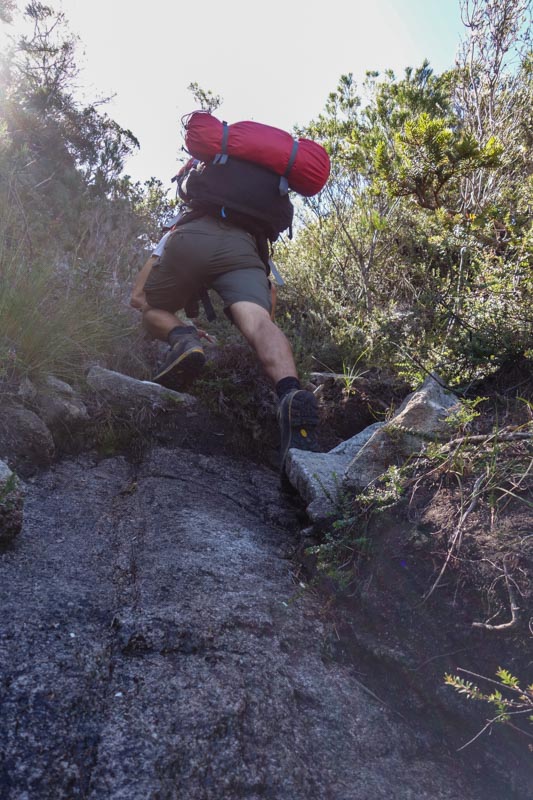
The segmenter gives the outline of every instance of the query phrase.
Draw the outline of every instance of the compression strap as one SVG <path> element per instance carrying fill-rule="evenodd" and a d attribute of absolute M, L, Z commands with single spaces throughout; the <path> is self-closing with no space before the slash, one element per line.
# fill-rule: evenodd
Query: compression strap
<path fill-rule="evenodd" d="M 223 129 L 221 145 L 221 151 L 217 154 L 213 160 L 213 164 L 224 164 L 227 162 L 228 158 L 227 148 L 229 136 L 229 127 L 227 122 L 223 120 Z"/>
<path fill-rule="evenodd" d="M 280 195 L 287 195 L 289 190 L 288 177 L 294 165 L 298 151 L 299 143 L 297 139 L 294 139 L 287 167 L 284 174 L 280 179 L 279 187 Z"/>

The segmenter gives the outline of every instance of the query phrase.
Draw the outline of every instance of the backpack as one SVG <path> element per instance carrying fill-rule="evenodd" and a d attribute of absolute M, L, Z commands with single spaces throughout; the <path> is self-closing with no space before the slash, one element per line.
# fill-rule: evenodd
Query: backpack
<path fill-rule="evenodd" d="M 309 197 L 319 192 L 326 184 L 330 171 L 330 159 L 324 147 L 317 142 L 303 138 L 296 139 L 289 133 L 278 128 L 251 121 L 242 121 L 228 125 L 207 112 L 197 111 L 183 118 L 186 150 L 194 157 L 206 162 L 214 159 L 223 163 L 229 156 L 260 165 L 278 175 L 279 192 L 287 193 L 289 188 L 302 195 Z"/>
<path fill-rule="evenodd" d="M 223 162 L 194 163 L 177 178 L 179 196 L 192 210 L 199 210 L 242 227 L 256 237 L 264 236 L 271 242 L 275 241 L 283 231 L 288 230 L 291 237 L 294 208 L 287 194 L 279 194 L 279 176 L 271 171 L 257 164 L 230 157 Z"/>

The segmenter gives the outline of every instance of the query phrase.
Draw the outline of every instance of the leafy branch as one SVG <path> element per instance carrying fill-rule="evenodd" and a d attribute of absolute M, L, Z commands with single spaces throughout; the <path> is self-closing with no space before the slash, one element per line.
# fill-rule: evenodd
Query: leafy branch
<path fill-rule="evenodd" d="M 481 730 L 471 739 L 458 749 L 463 750 L 475 741 L 496 723 L 506 724 L 527 737 L 533 739 L 533 735 L 514 724 L 517 717 L 526 716 L 529 723 L 533 725 L 533 684 L 522 689 L 519 679 L 511 674 L 508 670 L 500 667 L 496 673 L 498 681 L 458 667 L 459 672 L 498 687 L 490 692 L 481 690 L 473 681 L 465 679 L 457 675 L 445 674 L 445 684 L 452 686 L 457 692 L 468 699 L 487 702 L 497 710 L 496 716 L 488 720 Z M 528 746 L 533 749 L 532 745 Z"/>

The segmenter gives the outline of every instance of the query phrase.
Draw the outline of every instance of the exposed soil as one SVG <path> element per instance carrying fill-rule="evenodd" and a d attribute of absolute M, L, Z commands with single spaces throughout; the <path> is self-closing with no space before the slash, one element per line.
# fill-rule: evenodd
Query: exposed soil
<path fill-rule="evenodd" d="M 531 638 L 527 625 L 531 615 L 531 598 L 526 591 L 521 599 L 524 619 L 516 629 L 498 632 L 473 628 L 472 622 L 487 619 L 486 594 L 487 582 L 480 586 L 466 574 L 452 569 L 435 594 L 425 604 L 423 600 L 442 563 L 442 553 L 421 548 L 417 541 L 418 526 L 408 521 L 408 510 L 404 507 L 377 520 L 366 532 L 371 541 L 371 555 L 360 562 L 355 585 L 351 585 L 350 595 L 328 607 L 329 617 L 338 635 L 331 643 L 336 658 L 355 667 L 365 685 L 379 695 L 387 705 L 415 724 L 430 725 L 437 743 L 440 737 L 458 749 L 476 735 L 488 720 L 498 713 L 485 704 L 469 701 L 444 684 L 445 673 L 456 674 L 459 667 L 494 679 L 498 667 L 505 667 L 520 678 L 523 685 L 531 682 Z M 501 797 L 528 796 L 533 767 L 528 746 L 530 739 L 509 728 L 497 725 L 460 754 L 475 775 L 490 774 L 501 777 Z M 509 607 L 501 599 L 502 617 L 506 622 L 510 617 Z M 323 588 L 330 598 L 335 590 L 327 581 Z M 521 728 L 527 733 L 528 723 L 524 719 Z M 481 688 L 492 688 L 474 679 Z M 522 564 L 529 557 L 523 553 Z"/>
<path fill-rule="evenodd" d="M 359 377 L 329 377 L 325 374 L 321 376 L 319 394 L 322 408 L 321 431 L 323 450 L 331 449 L 341 442 L 350 438 L 375 422 L 383 420 L 397 408 L 412 389 L 405 381 L 383 373 L 377 369 L 367 371 Z"/>

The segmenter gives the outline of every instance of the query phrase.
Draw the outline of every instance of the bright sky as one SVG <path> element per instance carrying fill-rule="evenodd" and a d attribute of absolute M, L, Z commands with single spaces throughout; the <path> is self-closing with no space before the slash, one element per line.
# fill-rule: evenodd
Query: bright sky
<path fill-rule="evenodd" d="M 437 73 L 452 65 L 462 31 L 458 0 L 266 0 L 262 4 L 247 0 L 201 0 L 196 17 L 194 3 L 177 0 L 146 0 L 138 5 L 126 0 L 47 0 L 51 6 L 64 8 L 71 30 L 81 38 L 80 63 L 88 99 L 115 94 L 106 111 L 120 124 L 132 130 L 141 143 L 141 151 L 127 162 L 127 170 L 135 179 L 160 178 L 166 187 L 176 170 L 181 143 L 179 119 L 196 107 L 187 86 L 193 81 L 225 98 L 217 115 L 231 122 L 249 118 L 289 130 L 296 124 L 305 124 L 318 115 L 342 73 L 352 72 L 359 83 L 367 70 L 391 68 L 400 76 L 406 66 L 418 66 L 426 56 Z"/>

